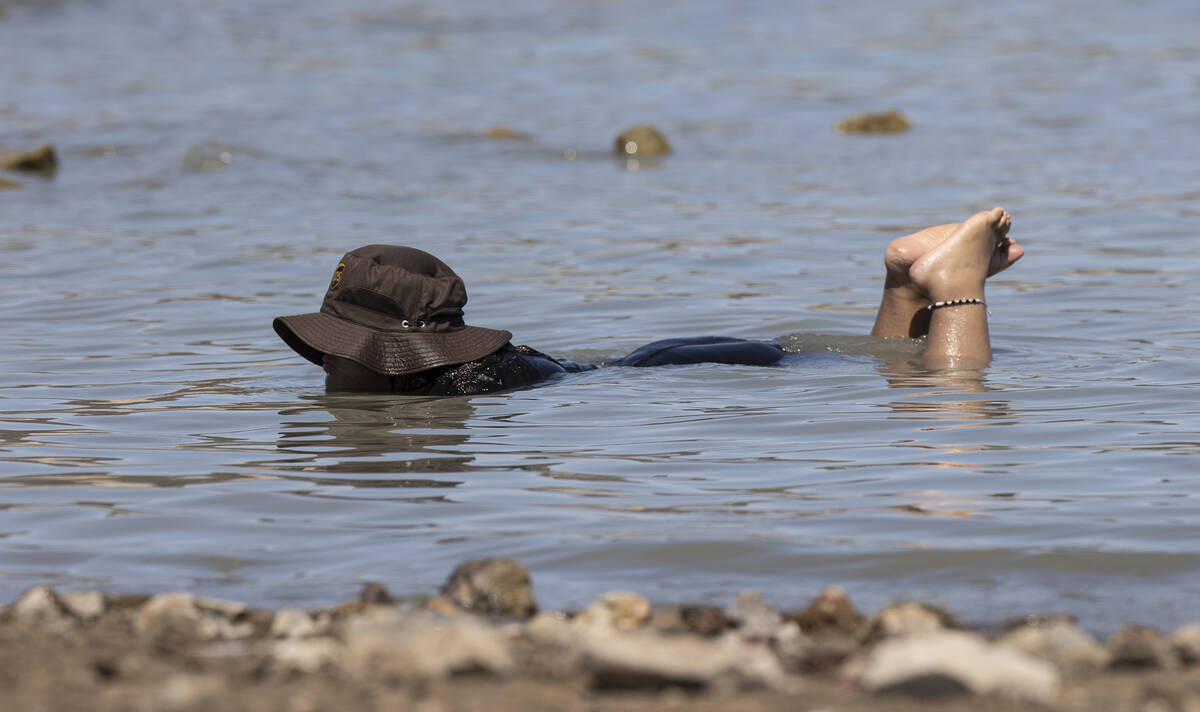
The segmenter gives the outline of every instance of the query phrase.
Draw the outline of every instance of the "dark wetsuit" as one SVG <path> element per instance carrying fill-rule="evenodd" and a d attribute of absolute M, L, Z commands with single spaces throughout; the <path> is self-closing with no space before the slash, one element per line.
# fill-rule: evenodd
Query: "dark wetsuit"
<path fill-rule="evenodd" d="M 410 375 L 404 382 L 393 385 L 396 392 L 418 395 L 436 395 L 440 396 L 475 395 L 533 385 L 559 374 L 591 370 L 598 366 L 556 359 L 529 347 L 507 345 L 492 354 L 470 362 Z M 613 361 L 610 365 L 639 367 L 678 364 L 716 363 L 765 366 L 776 364 L 784 355 L 782 348 L 774 344 L 733 338 L 712 336 L 661 340 L 644 346 L 624 357 Z"/>

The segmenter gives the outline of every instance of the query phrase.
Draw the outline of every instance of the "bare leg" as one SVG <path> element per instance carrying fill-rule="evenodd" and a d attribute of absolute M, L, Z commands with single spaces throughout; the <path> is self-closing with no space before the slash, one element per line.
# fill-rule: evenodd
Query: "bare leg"
<path fill-rule="evenodd" d="M 895 239 L 887 247 L 884 260 L 886 271 L 883 294 L 871 335 L 878 337 L 906 337 L 913 338 L 923 336 L 928 332 L 929 314 L 926 308 L 930 302 L 927 294 L 912 282 L 909 271 L 914 262 L 946 239 L 961 224 L 954 223 L 930 227 L 913 234 Z"/>
<path fill-rule="evenodd" d="M 1024 253 L 1020 247 L 1007 238 L 1012 218 L 1003 208 L 977 213 L 958 226 L 943 240 L 913 262 L 909 270 L 910 282 L 934 302 L 962 299 L 983 299 L 985 278 L 1014 263 Z M 990 362 L 991 356 L 986 307 L 979 303 L 935 308 L 930 315 L 929 330 L 924 355 L 925 364 L 933 367 L 966 368 L 983 366 Z"/>

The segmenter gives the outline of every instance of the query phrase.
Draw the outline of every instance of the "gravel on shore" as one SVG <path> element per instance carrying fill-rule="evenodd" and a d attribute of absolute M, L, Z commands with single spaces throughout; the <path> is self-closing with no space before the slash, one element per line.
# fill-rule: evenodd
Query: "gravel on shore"
<path fill-rule="evenodd" d="M 921 601 L 900 601 L 867 615 L 857 611 L 845 591 L 833 586 L 794 611 L 776 608 L 755 592 L 746 592 L 724 607 L 699 604 L 654 605 L 636 592 L 606 592 L 581 612 L 538 611 L 529 574 L 517 561 L 501 558 L 465 561 L 437 594 L 397 601 L 380 585 L 366 584 L 358 600 L 310 611 L 287 607 L 274 611 L 182 593 L 135 595 L 32 588 L 0 609 L 0 696 L 5 710 L 274 710 L 302 712 L 330 709 L 439 711 L 444 710 L 827 710 L 1128 710 L 1140 712 L 1200 712 L 1200 623 L 1164 635 L 1145 626 L 1126 626 L 1101 642 L 1065 617 L 1024 619 L 997 631 L 971 630 L 947 611 Z"/>

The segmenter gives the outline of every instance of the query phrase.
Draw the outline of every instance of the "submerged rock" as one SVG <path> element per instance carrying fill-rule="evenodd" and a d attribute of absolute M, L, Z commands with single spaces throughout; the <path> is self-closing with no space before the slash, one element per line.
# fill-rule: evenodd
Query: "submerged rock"
<path fill-rule="evenodd" d="M 884 112 L 867 112 L 855 115 L 836 123 L 836 130 L 840 133 L 851 133 L 855 134 L 870 133 L 902 133 L 908 131 L 911 126 L 907 118 L 898 111 L 892 110 Z"/>
<path fill-rule="evenodd" d="M 442 594 L 462 608 L 483 616 L 526 619 L 536 613 L 537 605 L 533 595 L 529 573 L 522 565 L 510 558 L 488 558 L 467 561 L 454 570 L 442 589 Z"/>
<path fill-rule="evenodd" d="M 647 124 L 639 124 L 627 128 L 618 135 L 615 141 L 615 151 L 617 155 L 625 157 L 636 157 L 665 155 L 671 152 L 671 148 L 665 136 L 654 126 Z"/>
<path fill-rule="evenodd" d="M 482 135 L 484 138 L 496 140 L 514 140 L 527 141 L 531 139 L 530 135 L 503 125 L 494 125 L 485 130 Z"/>
<path fill-rule="evenodd" d="M 20 188 L 21 184 L 18 182 L 10 180 L 0 177 L 0 190 L 13 189 Z"/>
<path fill-rule="evenodd" d="M 937 698 L 965 694 L 991 694 L 1045 704 L 1054 701 L 1060 686 L 1060 675 L 1053 665 L 1011 648 L 989 644 L 979 635 L 958 631 L 939 631 L 890 639 L 882 642 L 863 658 L 851 661 L 844 669 L 848 676 L 855 679 L 866 690 L 877 693 L 897 693 L 922 698 Z"/>
<path fill-rule="evenodd" d="M 52 145 L 46 144 L 28 151 L 0 151 L 0 168 L 8 170 L 52 175 L 56 170 L 58 165 L 57 155 Z"/>

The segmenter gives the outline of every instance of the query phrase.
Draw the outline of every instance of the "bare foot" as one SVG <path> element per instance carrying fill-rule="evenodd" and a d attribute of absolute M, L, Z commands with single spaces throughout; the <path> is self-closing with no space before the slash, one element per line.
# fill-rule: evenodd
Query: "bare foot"
<path fill-rule="evenodd" d="M 991 210 L 977 213 L 959 225 L 934 246 L 928 245 L 937 235 L 931 231 L 908 237 L 926 236 L 921 242 L 915 241 L 909 245 L 911 252 L 926 246 L 927 250 L 912 262 L 907 273 L 911 282 L 932 300 L 967 298 L 982 298 L 985 278 L 1011 266 L 1023 255 L 1023 249 L 1007 237 L 1012 217 L 1002 208 L 998 207 Z"/>

